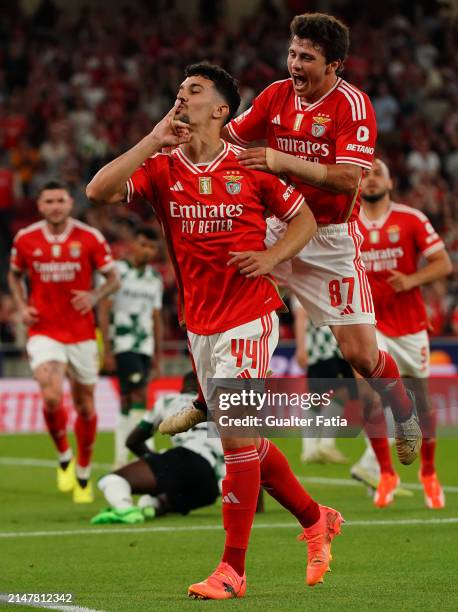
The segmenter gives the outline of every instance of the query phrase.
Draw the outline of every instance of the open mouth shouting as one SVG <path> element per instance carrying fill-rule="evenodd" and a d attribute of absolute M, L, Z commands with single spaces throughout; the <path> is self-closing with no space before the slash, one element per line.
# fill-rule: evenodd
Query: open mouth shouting
<path fill-rule="evenodd" d="M 306 89 L 308 83 L 304 77 L 300 75 L 294 73 L 293 72 L 292 77 L 294 88 L 298 94 Z"/>

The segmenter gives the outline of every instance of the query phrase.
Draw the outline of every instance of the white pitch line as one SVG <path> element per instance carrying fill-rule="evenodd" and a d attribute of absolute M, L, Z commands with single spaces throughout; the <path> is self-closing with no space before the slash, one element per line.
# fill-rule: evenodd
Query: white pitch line
<path fill-rule="evenodd" d="M 90 528 L 73 530 L 51 531 L 9 532 L 0 532 L 0 539 L 35 537 L 55 537 L 89 535 L 157 533 L 182 532 L 213 531 L 222 530 L 220 525 L 216 524 L 212 525 L 167 526 L 145 527 L 132 527 Z M 365 527 L 380 526 L 419 525 L 453 524 L 458 522 L 458 517 L 445 517 L 443 518 L 419 519 L 404 519 L 394 520 L 386 519 L 362 520 L 346 521 L 345 526 L 361 526 Z M 300 529 L 300 526 L 296 523 L 254 523 L 253 529 L 273 529 L 290 528 Z"/>
<path fill-rule="evenodd" d="M 0 457 L 0 465 L 15 466 L 37 467 L 40 468 L 51 468 L 56 469 L 57 465 L 57 460 L 49 460 L 32 458 L 14 457 Z M 113 469 L 113 465 L 108 463 L 101 463 L 93 462 L 92 467 L 96 469 L 106 469 L 110 470 Z"/>
<path fill-rule="evenodd" d="M 8 594 L 0 594 L 0 602 L 6 603 L 10 605 L 20 605 L 49 610 L 57 610 L 67 612 L 105 612 L 102 610 L 98 610 L 90 608 L 72 605 L 55 604 L 42 602 L 19 602 L 9 601 L 9 597 Z"/>
<path fill-rule="evenodd" d="M 296 475 L 299 481 L 314 484 L 323 484 L 327 485 L 360 487 L 365 485 L 363 483 L 350 479 L 344 479 L 324 477 L 308 477 Z M 401 485 L 404 488 L 414 490 L 423 490 L 423 486 L 418 483 L 408 483 L 402 482 Z M 446 492 L 451 493 L 458 493 L 458 486 L 448 485 L 442 485 L 442 489 Z"/>
<path fill-rule="evenodd" d="M 56 461 L 40 459 L 30 458 L 0 457 L 0 465 L 21 466 L 45 468 L 56 468 Z M 314 484 L 319 484 L 340 486 L 361 487 L 361 483 L 351 479 L 324 477 L 312 477 L 296 475 L 299 481 Z M 108 463 L 98 463 L 96 462 L 91 465 L 95 469 L 111 470 L 114 467 Z M 423 490 L 422 485 L 417 483 L 402 483 L 403 488 L 415 490 Z M 444 492 L 451 493 L 458 493 L 458 486 L 448 485 L 442 485 Z"/>

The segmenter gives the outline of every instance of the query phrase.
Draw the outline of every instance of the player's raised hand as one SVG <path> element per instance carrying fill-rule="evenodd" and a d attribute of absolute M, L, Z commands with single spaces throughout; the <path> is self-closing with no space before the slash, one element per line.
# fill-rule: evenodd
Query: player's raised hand
<path fill-rule="evenodd" d="M 35 307 L 27 305 L 20 312 L 22 323 L 28 327 L 29 327 L 35 324 L 39 321 L 39 315 L 38 311 Z"/>
<path fill-rule="evenodd" d="M 392 271 L 390 276 L 388 277 L 387 282 L 389 283 L 396 293 L 410 290 L 415 286 L 412 280 L 410 275 L 404 274 L 398 271 Z"/>
<path fill-rule="evenodd" d="M 157 123 L 151 133 L 152 136 L 160 141 L 163 147 L 172 147 L 189 142 L 191 138 L 190 126 L 185 122 L 176 118 L 176 114 L 179 103 L 178 99 L 174 106 L 165 116 L 162 120 Z"/>
<path fill-rule="evenodd" d="M 77 290 L 75 289 L 70 292 L 74 295 L 71 299 L 71 303 L 74 309 L 77 310 L 80 314 L 84 315 L 91 311 L 95 305 L 97 301 L 97 299 L 93 292 L 89 291 Z"/>
<path fill-rule="evenodd" d="M 270 273 L 275 266 L 277 265 L 278 261 L 268 249 L 263 251 L 230 252 L 229 253 L 232 257 L 227 263 L 227 265 L 237 265 L 241 274 L 245 275 L 248 278 L 255 278 Z"/>

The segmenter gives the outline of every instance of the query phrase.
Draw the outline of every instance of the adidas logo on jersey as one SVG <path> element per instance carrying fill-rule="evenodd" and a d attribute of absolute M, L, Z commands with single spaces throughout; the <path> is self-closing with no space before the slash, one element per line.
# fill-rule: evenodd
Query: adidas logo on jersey
<path fill-rule="evenodd" d="M 42 250 L 40 248 L 36 248 L 33 252 L 33 256 L 35 257 L 42 256 L 43 254 Z"/>
<path fill-rule="evenodd" d="M 240 504 L 240 502 L 237 498 L 234 493 L 230 492 L 227 495 L 223 496 L 223 503 L 236 504 Z"/>
<path fill-rule="evenodd" d="M 280 125 L 280 115 L 278 114 L 272 119 L 271 123 L 275 125 Z"/>
<path fill-rule="evenodd" d="M 180 181 L 178 181 L 169 189 L 172 191 L 184 191 L 184 189 Z"/>

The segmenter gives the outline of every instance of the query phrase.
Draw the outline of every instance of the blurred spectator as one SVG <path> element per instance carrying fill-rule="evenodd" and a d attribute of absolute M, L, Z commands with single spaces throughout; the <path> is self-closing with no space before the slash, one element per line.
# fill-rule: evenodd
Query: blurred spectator
<path fill-rule="evenodd" d="M 433 178 L 438 175 L 441 168 L 441 162 L 437 153 L 429 147 L 431 146 L 426 139 L 419 139 L 416 143 L 414 149 L 408 154 L 406 162 L 407 168 L 411 174 L 412 180 L 415 183 L 424 178 Z"/>

